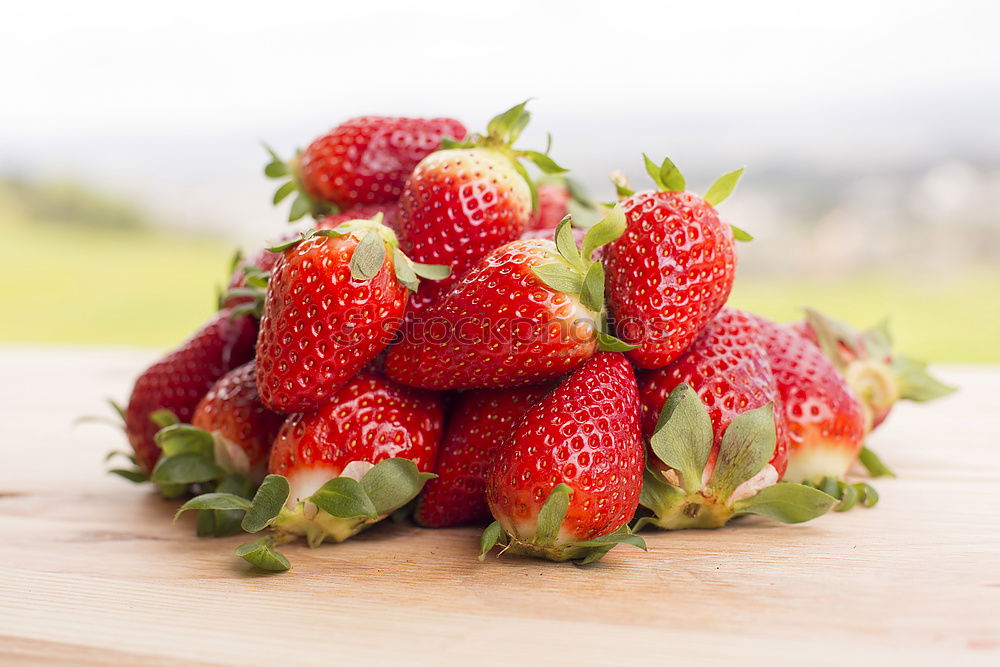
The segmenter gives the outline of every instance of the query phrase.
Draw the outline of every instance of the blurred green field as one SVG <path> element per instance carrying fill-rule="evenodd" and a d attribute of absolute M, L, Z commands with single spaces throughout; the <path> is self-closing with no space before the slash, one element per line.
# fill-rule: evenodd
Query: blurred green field
<path fill-rule="evenodd" d="M 164 234 L 141 225 L 41 224 L 36 218 L 52 214 L 13 207 L 0 190 L 0 258 L 5 276 L 0 294 L 0 342 L 125 345 L 169 347 L 186 338 L 214 309 L 216 290 L 226 281 L 232 246 L 211 238 Z M 783 321 L 797 318 L 804 303 L 859 325 L 875 323 L 888 314 L 898 348 L 915 357 L 940 362 L 1000 362 L 1000 305 L 1000 269 L 971 269 L 944 279 L 895 275 L 856 275 L 840 280 L 813 280 L 739 276 L 731 303 Z"/>

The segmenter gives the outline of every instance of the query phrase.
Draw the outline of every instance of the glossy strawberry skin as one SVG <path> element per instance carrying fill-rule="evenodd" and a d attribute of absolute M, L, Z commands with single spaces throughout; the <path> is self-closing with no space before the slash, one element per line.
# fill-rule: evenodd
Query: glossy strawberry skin
<path fill-rule="evenodd" d="M 428 156 L 417 165 L 400 198 L 398 216 L 394 227 L 402 249 L 414 262 L 449 265 L 452 275 L 441 281 L 424 281 L 412 299 L 411 311 L 418 315 L 438 299 L 466 271 L 492 250 L 518 238 L 531 217 L 531 197 L 529 185 L 515 170 L 513 161 L 501 152 L 484 148 L 463 148 L 438 151 Z"/>
<path fill-rule="evenodd" d="M 527 230 L 544 230 L 549 229 L 554 230 L 558 224 L 568 213 L 568 207 L 571 197 L 568 187 L 562 183 L 541 183 L 536 186 L 538 201 L 538 208 L 532 214 L 530 219 L 525 228 Z"/>
<path fill-rule="evenodd" d="M 230 311 L 224 310 L 217 314 L 186 342 L 142 373 L 135 383 L 125 414 L 126 434 L 135 452 L 137 463 L 147 471 L 151 471 L 160 456 L 160 449 L 153 437 L 160 428 L 149 419 L 150 414 L 161 409 L 169 410 L 182 422 L 189 422 L 198 403 L 220 376 L 253 358 L 256 335 L 256 323 L 249 315 L 230 319 Z"/>
<path fill-rule="evenodd" d="M 349 264 L 360 235 L 352 234 L 334 237 L 316 236 L 286 250 L 272 272 L 260 324 L 260 334 L 257 344 L 257 378 L 261 399 L 271 409 L 285 414 L 315 410 L 328 400 L 346 381 L 374 359 L 388 345 L 401 322 L 408 291 L 395 276 L 391 251 L 387 252 L 381 268 L 375 276 L 366 281 L 353 280 Z"/>
<path fill-rule="evenodd" d="M 756 318 L 782 400 L 788 427 L 790 448 L 789 463 L 785 477 L 789 482 L 815 481 L 824 476 L 841 478 L 862 447 L 865 430 L 864 413 L 860 403 L 832 364 L 813 343 L 790 329 L 758 316 Z"/>
<path fill-rule="evenodd" d="M 410 459 L 423 473 L 432 471 L 443 429 L 444 415 L 444 400 L 441 394 L 400 386 L 373 372 L 363 371 L 351 379 L 315 412 L 290 415 L 280 429 L 270 455 L 268 471 L 288 478 L 292 486 L 294 500 L 305 498 L 330 479 L 339 475 L 350 462 L 359 461 L 375 464 L 385 459 L 399 457 Z"/>
<path fill-rule="evenodd" d="M 708 411 L 713 427 L 714 443 L 706 468 L 710 472 L 714 466 L 724 432 L 734 418 L 743 413 L 773 402 L 775 406 L 776 447 L 770 462 L 779 477 L 785 472 L 788 460 L 789 441 L 780 393 L 770 366 L 758 325 L 753 316 L 733 308 L 723 308 L 712 320 L 702 334 L 681 357 L 665 368 L 638 372 L 639 395 L 642 406 L 642 429 L 646 440 L 652 435 L 661 411 L 671 391 L 681 383 L 686 383 L 698 394 Z"/>
<path fill-rule="evenodd" d="M 640 346 L 628 353 L 629 358 L 640 368 L 661 368 L 678 358 L 698 336 L 728 299 L 735 275 L 736 259 L 733 235 L 730 227 L 720 221 L 713 207 L 692 193 L 644 191 L 634 194 L 622 203 L 628 225 L 624 234 L 607 246 L 603 260 L 607 275 L 607 293 L 610 310 L 615 319 L 619 338 Z"/>
<path fill-rule="evenodd" d="M 552 385 L 534 385 L 500 390 L 474 390 L 463 393 L 455 401 L 440 449 L 434 471 L 438 477 L 427 482 L 418 502 L 414 517 L 418 524 L 428 527 L 440 528 L 487 521 L 491 517 L 485 494 L 487 469 L 497 449 L 528 410 L 552 390 Z"/>
<path fill-rule="evenodd" d="M 404 184 L 416 165 L 426 156 L 439 148 L 443 137 L 463 139 L 467 131 L 458 120 L 446 118 L 422 119 L 368 116 L 346 121 L 309 145 L 299 158 L 298 168 L 301 181 L 307 193 L 314 199 L 333 203 L 344 209 L 361 204 L 370 204 L 395 201 L 399 198 Z"/>
<path fill-rule="evenodd" d="M 468 388 L 506 387 L 539 383 L 562 376 L 583 364 L 597 350 L 594 315 L 581 305 L 578 300 L 543 284 L 532 271 L 532 266 L 555 261 L 555 246 L 550 241 L 524 240 L 507 244 L 489 253 L 439 300 L 423 314 L 421 323 L 407 328 L 403 340 L 388 350 L 385 369 L 389 377 L 403 384 L 437 390 Z"/>
<path fill-rule="evenodd" d="M 633 370 L 621 353 L 599 353 L 576 371 L 543 400 L 531 408 L 498 450 L 487 477 L 487 496 L 491 512 L 509 534 L 526 540 L 534 536 L 538 512 L 556 485 L 563 482 L 573 491 L 561 531 L 563 540 L 585 540 L 607 534 L 632 519 L 638 505 L 644 462 L 643 446 L 639 423 L 639 404 Z"/>
<path fill-rule="evenodd" d="M 197 405 L 191 420 L 192 425 L 211 433 L 238 448 L 246 458 L 246 470 L 230 470 L 259 482 L 263 475 L 274 439 L 285 417 L 268 409 L 260 400 L 256 383 L 256 366 L 253 360 L 228 372 L 219 379 Z M 217 458 L 217 464 L 227 466 Z"/>

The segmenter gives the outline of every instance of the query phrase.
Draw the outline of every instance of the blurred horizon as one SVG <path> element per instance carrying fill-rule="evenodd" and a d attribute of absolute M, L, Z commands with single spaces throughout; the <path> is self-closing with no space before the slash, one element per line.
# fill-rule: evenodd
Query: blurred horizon
<path fill-rule="evenodd" d="M 0 106 L 0 230 L 7 234 L 7 258 L 23 277 L 40 268 L 26 244 L 41 223 L 72 219 L 60 260 L 74 276 L 109 276 L 85 291 L 78 281 L 45 272 L 52 288 L 74 298 L 63 312 L 78 321 L 92 311 L 109 325 L 72 324 L 15 289 L 0 302 L 16 314 L 0 330 L 0 340 L 54 340 L 165 345 L 210 311 L 211 290 L 223 280 L 230 245 L 253 248 L 283 232 L 286 209 L 270 206 L 274 184 L 263 177 L 263 139 L 285 156 L 348 117 L 369 114 L 457 117 L 475 132 L 495 113 L 531 95 L 532 122 L 519 145 L 541 149 L 552 131 L 552 155 L 599 200 L 612 198 L 607 174 L 621 168 L 638 188 L 647 185 L 640 153 L 659 159 L 668 154 L 683 169 L 693 190 L 702 191 L 720 174 L 746 164 L 744 180 L 720 214 L 757 237 L 742 247 L 735 298 L 777 317 L 790 317 L 792 300 L 825 301 L 857 325 L 874 323 L 885 311 L 898 323 L 901 342 L 947 359 L 1000 361 L 990 342 L 1000 331 L 1000 307 L 991 306 L 1000 283 L 1000 54 L 995 35 L 1000 5 L 986 1 L 807 4 L 784 0 L 759 3 L 620 3 L 613 12 L 593 3 L 505 3 L 502 13 L 454 1 L 421 4 L 392 2 L 336 7 L 323 2 L 241 3 L 183 0 L 166 5 L 41 0 L 6 8 L 0 36 L 5 104 Z M 170 304 L 170 317 L 146 304 L 145 293 Z M 119 284 L 126 269 L 141 272 L 132 286 Z M 966 319 L 965 331 L 944 330 Z M 134 262 L 115 266 L 123 252 Z"/>

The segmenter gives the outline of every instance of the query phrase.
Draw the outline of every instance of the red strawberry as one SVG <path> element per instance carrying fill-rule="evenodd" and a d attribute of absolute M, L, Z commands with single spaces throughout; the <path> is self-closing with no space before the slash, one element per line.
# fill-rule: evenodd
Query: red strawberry
<path fill-rule="evenodd" d="M 352 220 L 332 229 L 314 230 L 278 248 L 283 252 L 269 279 L 257 346 L 257 381 L 263 403 L 273 410 L 285 413 L 315 410 L 325 403 L 347 380 L 371 362 L 386 347 L 401 324 L 409 288 L 416 288 L 416 272 L 427 277 L 440 267 L 429 267 L 412 263 L 398 250 L 393 232 L 376 220 Z"/>
<path fill-rule="evenodd" d="M 432 303 L 466 270 L 474 265 L 491 250 L 518 238 L 532 215 L 534 189 L 519 158 L 529 159 L 544 170 L 553 173 L 564 171 L 546 155 L 532 151 L 515 150 L 512 146 L 531 117 L 523 103 L 490 120 L 487 136 L 474 136 L 464 143 L 446 143 L 449 148 L 430 154 L 416 166 L 400 197 L 398 218 L 395 226 L 402 250 L 415 261 L 451 266 L 452 276 L 435 284 L 425 283 L 413 298 L 414 316 Z"/>
<path fill-rule="evenodd" d="M 175 497 L 190 489 L 214 488 L 225 491 L 240 490 L 244 493 L 253 485 L 259 484 L 265 476 L 270 449 L 284 417 L 267 409 L 260 401 L 256 385 L 255 362 L 251 361 L 223 375 L 199 402 L 189 424 L 179 423 L 168 425 L 157 433 L 155 439 L 163 452 L 150 477 L 165 497 Z M 199 534 L 232 534 L 235 521 L 220 520 L 217 512 L 199 516 Z"/>
<path fill-rule="evenodd" d="M 502 390 L 474 390 L 461 394 L 454 405 L 434 470 L 438 477 L 428 482 L 418 501 L 414 517 L 418 524 L 428 527 L 440 528 L 486 521 L 490 516 L 485 494 L 485 480 L 487 467 L 496 450 L 525 412 L 550 392 L 552 387 L 548 385 L 536 385 Z"/>
<path fill-rule="evenodd" d="M 241 475 L 258 484 L 264 477 L 272 444 L 285 417 L 266 408 L 260 400 L 256 383 L 256 363 L 252 361 L 225 374 L 200 401 L 191 420 L 191 425 L 210 433 L 214 439 L 214 461 L 227 472 Z"/>
<path fill-rule="evenodd" d="M 571 199 L 570 189 L 563 180 L 537 184 L 538 207 L 533 212 L 526 226 L 526 230 L 554 230 L 558 224 L 568 213 L 568 206 Z"/>
<path fill-rule="evenodd" d="M 561 226 L 555 243 L 539 240 L 515 241 L 489 253 L 424 314 L 423 321 L 407 328 L 403 340 L 389 350 L 385 368 L 389 377 L 404 384 L 431 389 L 499 387 L 533 384 L 560 377 L 583 364 L 599 348 L 620 349 L 621 342 L 604 333 L 603 274 L 600 263 L 591 260 L 592 249 L 614 238 L 622 230 L 621 212 L 617 210 L 588 231 L 582 252 L 574 245 L 568 219 Z"/>
<path fill-rule="evenodd" d="M 925 402 L 951 394 L 956 389 L 941 382 L 929 374 L 924 363 L 893 353 L 891 337 L 886 323 L 863 331 L 858 331 L 842 322 L 807 308 L 805 320 L 794 325 L 793 329 L 816 344 L 844 377 L 851 388 L 861 401 L 865 413 L 867 429 L 872 431 L 885 420 L 896 401 L 903 399 Z"/>
<path fill-rule="evenodd" d="M 230 311 L 221 311 L 181 346 L 143 372 L 135 383 L 125 414 L 126 433 L 135 453 L 136 462 L 146 472 L 151 471 L 162 453 L 154 438 L 163 423 L 157 424 L 151 418 L 159 411 L 167 411 L 173 415 L 172 421 L 189 421 L 198 403 L 219 377 L 252 358 L 256 333 L 256 322 L 249 316 L 230 317 Z"/>
<path fill-rule="evenodd" d="M 239 547 L 237 554 L 263 569 L 288 570 L 288 560 L 273 550 L 276 542 L 304 536 L 311 547 L 326 541 L 341 542 L 386 517 L 416 496 L 429 477 L 443 428 L 443 396 L 396 385 L 373 373 L 361 372 L 340 389 L 317 412 L 291 415 L 281 428 L 270 455 L 268 474 L 252 502 L 229 494 L 209 494 L 192 499 L 179 510 L 246 510 L 242 526 L 249 532 L 257 532 L 271 525 L 277 533 Z"/>
<path fill-rule="evenodd" d="M 639 394 L 642 405 L 642 425 L 644 437 L 650 438 L 654 433 L 659 416 L 671 392 L 682 383 L 689 385 L 706 406 L 713 426 L 713 445 L 705 471 L 706 476 L 711 474 L 724 432 L 735 417 L 747 411 L 773 403 L 777 406 L 774 417 L 776 444 L 765 477 L 773 483 L 779 480 L 787 465 L 788 446 L 785 420 L 780 405 L 780 396 L 760 336 L 759 328 L 751 315 L 732 308 L 723 308 L 712 320 L 694 344 L 678 359 L 666 368 L 638 373 Z"/>
<path fill-rule="evenodd" d="M 639 347 L 629 352 L 630 359 L 641 368 L 660 368 L 678 358 L 698 336 L 728 299 L 733 284 L 736 262 L 733 229 L 720 221 L 714 207 L 730 195 L 743 169 L 722 176 L 703 197 L 685 191 L 684 177 L 668 158 L 658 168 L 646 157 L 647 168 L 660 190 L 634 193 L 621 202 L 628 224 L 626 232 L 607 247 L 603 261 L 608 277 L 608 305 L 622 339 Z M 750 238 L 740 231 L 739 238 Z"/>
<path fill-rule="evenodd" d="M 271 151 L 272 160 L 264 171 L 272 178 L 290 179 L 279 188 L 273 201 L 277 204 L 294 191 L 300 191 L 291 208 L 290 220 L 296 220 L 311 212 L 316 217 L 358 205 L 392 202 L 399 198 L 404 184 L 415 166 L 426 156 L 440 147 L 444 138 L 463 139 L 467 131 L 459 121 L 447 118 L 421 119 L 372 116 L 348 120 L 317 139 L 287 164 Z"/>
<path fill-rule="evenodd" d="M 788 452 L 785 421 L 777 385 L 770 369 L 758 325 L 751 315 L 729 308 L 721 310 L 698 339 L 681 357 L 666 368 L 639 373 L 639 392 L 643 407 L 643 430 L 651 445 L 642 502 L 654 515 L 641 520 L 668 529 L 720 527 L 736 514 L 757 513 L 788 522 L 804 521 L 828 510 L 834 499 L 814 490 L 786 484 L 775 486 L 786 469 Z"/>
<path fill-rule="evenodd" d="M 644 455 L 639 423 L 639 406 L 633 370 L 621 353 L 599 353 L 559 385 L 552 393 L 531 408 L 499 448 L 488 473 L 486 491 L 491 512 L 497 521 L 484 532 L 481 559 L 497 543 L 505 544 L 507 551 L 559 561 L 574 560 L 582 564 L 599 559 L 619 541 L 645 547 L 627 528 L 639 502 Z"/>
<path fill-rule="evenodd" d="M 783 478 L 790 481 L 819 483 L 824 477 L 841 479 L 862 448 L 865 431 L 862 407 L 841 376 L 815 345 L 793 331 L 761 317 L 757 317 L 763 340 L 784 406 L 789 433 L 790 451 L 788 467 Z"/>

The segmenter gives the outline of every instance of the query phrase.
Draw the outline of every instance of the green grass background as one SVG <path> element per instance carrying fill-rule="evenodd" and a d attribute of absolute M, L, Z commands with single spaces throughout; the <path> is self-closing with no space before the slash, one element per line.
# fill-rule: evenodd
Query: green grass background
<path fill-rule="evenodd" d="M 226 281 L 233 245 L 213 238 L 158 232 L 140 225 L 105 227 L 94 225 L 48 224 L 36 215 L 7 205 L 0 198 L 0 262 L 4 275 L 0 296 L 0 342 L 123 345 L 170 347 L 184 339 L 213 312 L 217 288 Z M 967 269 L 945 277 L 930 278 L 887 273 L 848 276 L 841 279 L 779 278 L 740 275 L 730 303 L 784 321 L 800 317 L 800 307 L 805 303 L 858 325 L 875 323 L 888 314 L 898 348 L 918 358 L 940 362 L 1000 362 L 1000 267 Z"/>

